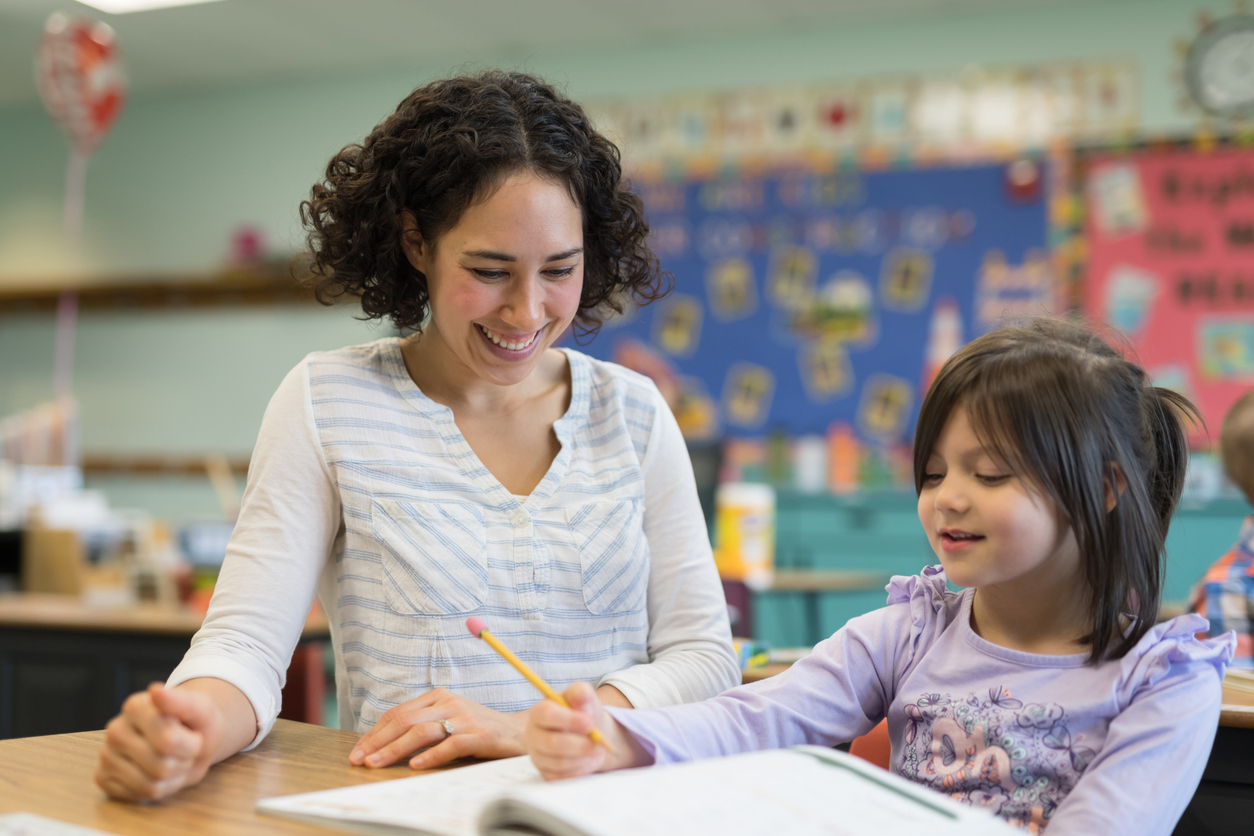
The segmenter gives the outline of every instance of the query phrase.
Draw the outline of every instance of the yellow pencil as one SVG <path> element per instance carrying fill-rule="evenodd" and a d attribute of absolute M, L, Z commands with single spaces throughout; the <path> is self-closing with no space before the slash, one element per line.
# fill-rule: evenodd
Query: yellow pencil
<path fill-rule="evenodd" d="M 488 630 L 483 621 L 476 617 L 469 617 L 466 624 L 472 635 L 483 640 L 542 692 L 545 697 L 554 701 L 563 707 L 570 708 L 568 702 L 495 637 Z M 598 729 L 594 728 L 587 733 L 591 740 L 602 746 L 613 755 L 617 754 Z"/>

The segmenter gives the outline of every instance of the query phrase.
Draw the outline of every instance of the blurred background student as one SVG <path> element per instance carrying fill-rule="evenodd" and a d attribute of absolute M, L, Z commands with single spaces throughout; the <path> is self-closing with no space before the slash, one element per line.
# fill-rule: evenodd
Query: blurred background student
<path fill-rule="evenodd" d="M 1243 668 L 1254 668 L 1254 534 L 1254 517 L 1247 516 L 1241 524 L 1234 545 L 1209 568 L 1194 591 L 1190 604 L 1191 610 L 1206 617 L 1211 624 L 1207 635 L 1216 636 L 1232 630 L 1237 634 L 1236 654 L 1232 666 Z M 1239 486 L 1248 502 L 1254 494 L 1254 389 L 1245 393 L 1230 409 L 1223 420 L 1220 442 L 1224 472 L 1232 482 Z"/>

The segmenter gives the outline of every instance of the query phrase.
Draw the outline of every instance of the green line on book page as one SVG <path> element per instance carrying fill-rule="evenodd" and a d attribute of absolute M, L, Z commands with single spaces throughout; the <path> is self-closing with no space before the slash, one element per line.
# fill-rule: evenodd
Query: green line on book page
<path fill-rule="evenodd" d="M 960 817 L 956 813 L 930 801 L 922 799 L 911 793 L 906 792 L 890 783 L 872 775 L 863 772 L 837 760 L 825 757 L 818 753 L 802 749 L 793 749 L 800 754 L 808 755 L 827 765 L 838 767 L 854 774 L 861 778 L 910 800 L 941 815 L 950 819 L 956 820 Z"/>

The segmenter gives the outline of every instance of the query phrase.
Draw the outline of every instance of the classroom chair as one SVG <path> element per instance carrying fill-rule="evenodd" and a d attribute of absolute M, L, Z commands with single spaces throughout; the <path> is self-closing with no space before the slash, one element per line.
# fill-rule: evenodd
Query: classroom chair
<path fill-rule="evenodd" d="M 885 719 L 866 734 L 853 740 L 850 745 L 850 753 L 886 770 L 890 768 L 891 744 Z"/>

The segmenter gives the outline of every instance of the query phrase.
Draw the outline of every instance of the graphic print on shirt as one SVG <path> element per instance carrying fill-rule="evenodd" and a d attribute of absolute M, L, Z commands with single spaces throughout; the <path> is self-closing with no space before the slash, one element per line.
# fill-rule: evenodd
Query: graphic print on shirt
<path fill-rule="evenodd" d="M 1084 744 L 1085 734 L 1071 734 L 1063 708 L 1055 703 L 1026 704 L 1014 698 L 1009 690 L 1000 686 L 989 689 L 986 696 L 974 694 L 958 699 L 936 693 L 922 694 L 904 708 L 906 718 L 901 773 L 906 777 L 948 794 L 957 800 L 988 808 L 1012 824 L 1039 834 L 1095 756 L 1094 750 Z"/>

